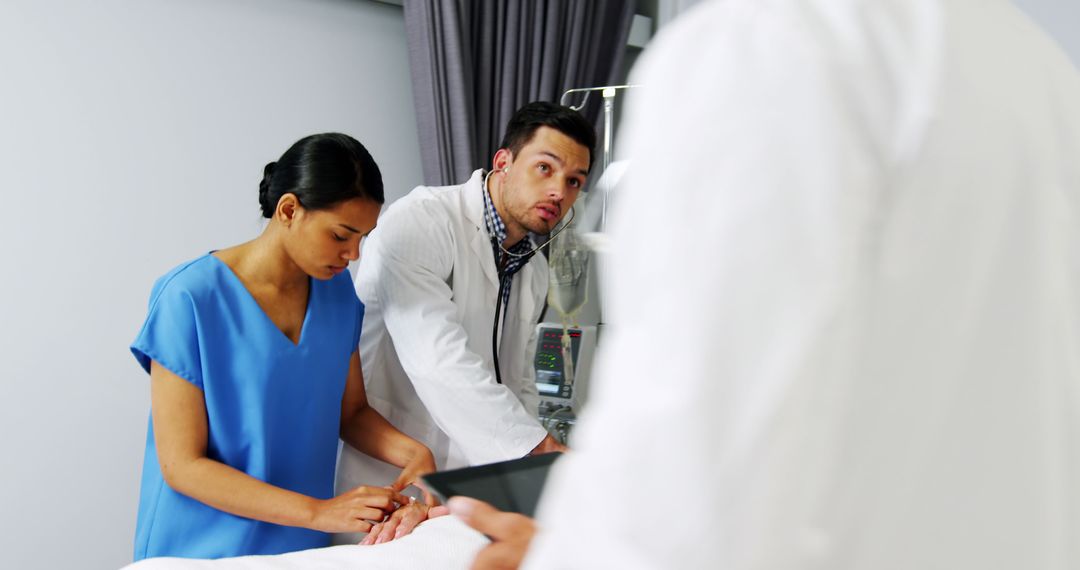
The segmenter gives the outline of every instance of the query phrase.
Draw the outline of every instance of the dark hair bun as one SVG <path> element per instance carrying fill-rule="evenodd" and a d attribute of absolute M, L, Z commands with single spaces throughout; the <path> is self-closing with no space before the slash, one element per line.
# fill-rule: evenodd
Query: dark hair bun
<path fill-rule="evenodd" d="M 296 142 L 276 161 L 266 165 L 259 195 L 262 215 L 272 219 L 278 203 L 285 194 L 293 194 L 299 206 L 309 210 L 329 209 L 339 202 L 356 198 L 365 198 L 380 204 L 384 202 L 383 185 L 380 170 L 371 155 L 363 145 L 351 137 L 338 133 L 323 133 L 306 137 Z"/>
<path fill-rule="evenodd" d="M 277 162 L 270 162 L 265 166 L 263 178 L 259 186 L 259 203 L 261 208 L 262 214 L 265 218 L 272 218 L 277 203 L 270 203 L 270 189 L 275 168 Z"/>

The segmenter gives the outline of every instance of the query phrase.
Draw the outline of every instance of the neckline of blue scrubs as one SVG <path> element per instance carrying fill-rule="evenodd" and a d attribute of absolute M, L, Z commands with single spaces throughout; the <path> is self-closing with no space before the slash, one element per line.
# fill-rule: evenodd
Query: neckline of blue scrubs
<path fill-rule="evenodd" d="M 244 291 L 249 301 L 254 304 L 264 319 L 279 333 L 279 337 L 292 347 L 297 348 L 304 344 L 312 311 L 312 302 L 314 287 L 313 278 L 308 275 L 308 296 L 305 307 L 305 315 L 301 327 L 300 334 L 296 343 L 272 320 L 254 296 L 239 277 L 226 262 L 212 254 L 218 250 L 207 253 L 207 257 L 212 258 L 230 277 L 240 289 Z"/>

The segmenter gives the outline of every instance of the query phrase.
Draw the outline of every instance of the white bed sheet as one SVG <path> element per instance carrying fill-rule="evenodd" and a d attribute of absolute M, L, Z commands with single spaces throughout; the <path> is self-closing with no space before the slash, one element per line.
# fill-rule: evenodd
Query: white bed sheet
<path fill-rule="evenodd" d="M 278 555 L 246 556 L 213 560 L 202 560 L 175 558 L 152 558 L 128 565 L 123 570 L 335 570 L 339 569 L 392 570 L 467 569 L 480 549 L 489 543 L 488 539 L 453 516 L 444 516 L 421 523 L 412 534 L 384 544 L 368 546 L 346 545 L 300 551 Z"/>

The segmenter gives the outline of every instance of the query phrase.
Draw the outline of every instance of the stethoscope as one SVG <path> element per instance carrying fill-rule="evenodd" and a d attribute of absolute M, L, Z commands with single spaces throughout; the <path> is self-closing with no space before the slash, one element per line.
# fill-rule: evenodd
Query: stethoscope
<path fill-rule="evenodd" d="M 502 384 L 498 353 L 498 335 L 502 305 L 502 301 L 508 280 L 503 279 L 505 263 L 498 263 L 497 269 L 499 284 L 499 288 L 496 300 L 496 309 L 492 329 L 492 350 L 495 373 L 497 383 Z M 576 208 L 571 205 L 571 214 L 568 220 L 542 244 L 525 253 L 514 253 L 507 250 L 496 236 L 490 236 L 492 243 L 506 256 L 514 258 L 524 258 L 526 263 L 538 252 L 559 236 L 573 221 L 576 216 Z M 494 220 L 486 207 L 485 209 L 485 219 L 488 227 L 495 227 Z M 488 180 L 494 171 L 489 171 L 484 177 L 482 183 L 482 191 L 488 192 Z M 509 171 L 507 166 L 500 170 L 505 174 Z"/>

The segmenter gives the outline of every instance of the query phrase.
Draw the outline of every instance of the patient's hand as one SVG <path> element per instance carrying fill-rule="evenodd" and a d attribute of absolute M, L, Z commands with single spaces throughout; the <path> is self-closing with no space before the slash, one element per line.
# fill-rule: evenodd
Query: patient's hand
<path fill-rule="evenodd" d="M 387 513 L 394 513 L 396 505 L 408 505 L 410 499 L 392 489 L 360 486 L 327 500 L 312 500 L 311 522 L 308 527 L 325 532 L 363 532 L 371 528 L 374 522 L 383 520 Z"/>
<path fill-rule="evenodd" d="M 413 501 L 402 506 L 396 510 L 384 521 L 373 526 L 367 536 L 358 544 L 365 545 L 379 544 L 402 537 L 413 531 L 418 524 L 428 518 L 429 508 L 426 503 Z"/>

